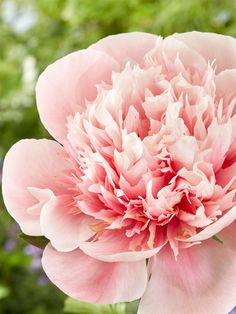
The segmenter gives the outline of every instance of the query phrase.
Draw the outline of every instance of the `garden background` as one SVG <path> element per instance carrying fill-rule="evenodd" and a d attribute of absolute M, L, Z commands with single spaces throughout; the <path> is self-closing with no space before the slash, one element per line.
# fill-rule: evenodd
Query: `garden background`
<path fill-rule="evenodd" d="M 145 31 L 166 36 L 175 32 L 181 32 L 194 30 L 215 32 L 230 35 L 236 37 L 236 1 L 230 0 L 97 0 L 0 0 L 0 180 L 2 160 L 5 154 L 12 144 L 22 138 L 50 138 L 47 132 L 41 125 L 35 105 L 35 84 L 38 76 L 47 65 L 66 54 L 85 47 L 101 38 L 111 34 L 132 31 Z M 61 314 L 65 297 L 60 291 L 48 282 L 41 269 L 40 260 L 41 251 L 25 243 L 16 237 L 19 230 L 5 211 L 3 203 L 0 197 L 0 314 Z"/>

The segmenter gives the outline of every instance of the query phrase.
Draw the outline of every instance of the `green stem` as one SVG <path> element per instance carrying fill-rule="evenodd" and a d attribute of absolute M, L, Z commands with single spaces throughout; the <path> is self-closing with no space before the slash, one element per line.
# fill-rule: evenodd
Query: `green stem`
<path fill-rule="evenodd" d="M 110 313 L 113 314 L 117 314 L 116 311 L 115 309 L 114 311 L 114 306 L 111 304 L 109 304 Z"/>

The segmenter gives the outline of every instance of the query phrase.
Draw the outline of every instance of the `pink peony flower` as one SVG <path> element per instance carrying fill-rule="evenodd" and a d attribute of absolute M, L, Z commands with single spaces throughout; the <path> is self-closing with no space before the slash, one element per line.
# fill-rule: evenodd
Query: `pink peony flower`
<path fill-rule="evenodd" d="M 113 303 L 141 298 L 138 314 L 171 314 L 208 313 L 220 314 L 229 312 L 236 303 L 236 90 L 236 39 L 216 34 L 193 32 L 173 35 L 164 39 L 154 35 L 142 33 L 133 33 L 110 36 L 84 50 L 73 53 L 57 61 L 46 69 L 40 77 L 36 88 L 37 104 L 41 120 L 47 129 L 57 141 L 27 139 L 16 143 L 6 155 L 3 171 L 3 194 L 7 209 L 20 225 L 24 233 L 35 236 L 43 235 L 51 241 L 45 249 L 42 262 L 46 274 L 62 291 L 74 298 L 94 303 Z"/>

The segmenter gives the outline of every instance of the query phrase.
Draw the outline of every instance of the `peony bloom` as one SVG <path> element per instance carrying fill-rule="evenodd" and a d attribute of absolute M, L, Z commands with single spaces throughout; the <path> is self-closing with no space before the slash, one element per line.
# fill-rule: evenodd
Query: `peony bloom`
<path fill-rule="evenodd" d="M 68 55 L 48 67 L 39 78 L 36 89 L 37 105 L 41 120 L 56 141 L 27 139 L 16 143 L 10 150 L 5 159 L 3 171 L 3 194 L 7 209 L 20 225 L 24 233 L 35 236 L 43 235 L 51 241 L 44 250 L 42 262 L 46 274 L 62 291 L 74 298 L 93 303 L 113 303 L 141 298 L 138 314 L 226 314 L 236 305 L 236 83 L 236 39 L 216 34 L 193 32 L 173 35 L 163 39 L 158 36 L 142 33 L 130 33 L 107 37 L 86 49 Z"/>

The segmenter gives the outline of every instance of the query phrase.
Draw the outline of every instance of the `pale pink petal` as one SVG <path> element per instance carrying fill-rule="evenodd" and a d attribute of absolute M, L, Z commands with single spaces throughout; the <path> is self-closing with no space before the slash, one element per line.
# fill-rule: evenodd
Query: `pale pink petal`
<path fill-rule="evenodd" d="M 219 102 L 222 98 L 225 109 L 226 108 L 231 110 L 230 111 L 228 115 L 234 114 L 236 111 L 235 105 L 236 103 L 236 92 L 235 88 L 236 84 L 236 70 L 234 69 L 229 69 L 231 70 L 227 70 L 223 71 L 217 75 L 215 80 L 216 88 L 216 98 Z M 232 100 L 233 102 L 231 106 L 231 104 Z"/>
<path fill-rule="evenodd" d="M 219 124 L 216 120 L 212 122 L 212 123 L 208 129 L 208 133 L 205 139 L 203 146 L 206 149 L 211 149 L 205 158 L 205 162 L 206 161 L 213 164 L 213 169 L 214 167 L 215 172 L 219 170 L 224 162 L 225 159 L 228 151 L 232 142 L 232 122 L 229 120 L 227 123 Z"/>
<path fill-rule="evenodd" d="M 30 193 L 38 202 L 33 204 L 33 205 L 26 209 L 29 214 L 40 215 L 42 208 L 43 207 L 45 203 L 49 201 L 53 195 L 53 192 L 49 189 L 42 189 L 34 187 L 29 187 L 27 188 Z"/>
<path fill-rule="evenodd" d="M 147 274 L 145 260 L 137 262 L 115 263 L 107 263 L 99 261 L 88 256 L 79 250 L 67 253 L 57 252 L 49 243 L 44 252 L 42 261 L 43 267 L 50 280 L 64 292 L 68 295 L 76 299 L 92 303 L 110 304 L 119 302 L 132 301 L 141 297 L 145 291 L 147 280 Z"/>
<path fill-rule="evenodd" d="M 236 68 L 236 53 L 235 55 L 236 47 L 236 39 L 232 37 L 219 34 L 198 32 L 194 31 L 195 32 L 179 33 L 172 35 L 179 40 L 183 41 L 183 42 L 196 51 L 204 57 L 206 61 L 212 61 L 216 60 L 215 65 L 217 66 L 216 71 L 218 73 L 226 69 Z M 224 55 L 227 50 L 227 57 Z"/>
<path fill-rule="evenodd" d="M 228 96 L 234 94 L 235 97 L 236 93 L 235 91 L 236 77 L 236 69 L 227 69 L 218 74 L 215 79 L 216 89 L 216 93 L 218 97 L 218 98 Z"/>
<path fill-rule="evenodd" d="M 172 313 L 179 314 L 186 314 L 195 313 L 208 314 L 212 313 L 217 314 L 227 314 L 236 305 L 236 253 L 229 249 L 227 244 L 222 244 L 213 240 L 209 240 L 200 245 L 196 245 L 186 249 L 181 250 L 176 261 L 172 251 L 167 247 L 154 257 L 152 261 L 152 275 L 146 291 L 142 299 L 139 307 L 138 314 L 151 314 L 155 313 L 168 314 Z M 234 236 L 234 243 L 236 242 Z"/>
<path fill-rule="evenodd" d="M 234 106 L 234 111 L 235 111 L 234 115 L 231 119 L 232 123 L 232 143 L 229 150 L 227 157 L 227 161 L 231 161 L 229 162 L 232 163 L 236 162 L 236 113 L 236 106 Z"/>
<path fill-rule="evenodd" d="M 71 197 L 66 195 L 56 197 L 53 195 L 50 200 L 43 207 L 40 218 L 40 222 L 43 233 L 50 241 L 53 246 L 59 251 L 65 251 L 63 252 L 71 251 L 78 248 L 80 242 L 87 240 L 95 234 L 90 227 L 91 224 L 96 223 L 96 220 L 92 217 L 85 215 L 78 210 L 78 208 L 73 208 L 72 201 Z"/>
<path fill-rule="evenodd" d="M 185 240 L 181 240 L 181 241 L 188 242 L 196 242 L 205 240 L 210 238 L 216 234 L 217 234 L 236 220 L 236 206 L 235 206 L 232 208 L 220 218 L 217 221 L 206 227 L 201 231 L 195 235 Z"/>
<path fill-rule="evenodd" d="M 86 99 L 90 101 L 95 99 L 97 93 L 96 84 L 100 84 L 103 82 L 109 83 L 111 80 L 111 72 L 119 69 L 118 63 L 110 56 L 100 51 L 89 49 L 72 53 L 58 60 L 46 68 L 39 78 L 36 88 L 36 96 L 38 109 L 41 120 L 46 128 L 54 138 L 62 142 L 66 136 L 67 127 L 66 126 L 68 116 L 74 115 L 78 111 L 84 111 L 86 107 Z"/>
<path fill-rule="evenodd" d="M 224 246 L 227 246 L 227 248 L 235 252 L 236 254 L 236 247 L 235 234 L 236 226 L 236 222 L 235 220 L 232 224 L 223 230 L 218 234 L 218 238 L 222 241 Z"/>
<path fill-rule="evenodd" d="M 224 187 L 235 177 L 236 177 L 236 163 L 233 164 L 229 166 L 230 167 L 224 168 L 219 170 L 216 175 L 217 183 Z"/>
<path fill-rule="evenodd" d="M 128 61 L 134 61 L 142 65 L 144 55 L 150 50 L 155 47 L 157 41 L 159 37 L 153 34 L 146 33 L 142 32 L 132 32 L 130 33 L 112 35 L 102 39 L 93 45 L 91 47 L 97 50 L 102 51 L 110 55 L 115 59 L 121 64 L 124 65 Z"/>
<path fill-rule="evenodd" d="M 180 168 L 185 167 L 188 169 L 192 169 L 196 156 L 198 152 L 198 145 L 195 137 L 191 136 L 183 136 L 179 139 L 172 145 L 168 149 L 171 154 L 172 161 L 174 165 L 177 170 Z"/>
<path fill-rule="evenodd" d="M 80 244 L 80 248 L 83 252 L 92 257 L 102 261 L 109 262 L 122 262 L 137 261 L 145 259 L 150 257 L 154 255 L 161 250 L 161 248 L 167 243 L 162 238 L 159 246 L 153 249 L 140 251 L 132 251 L 129 249 L 130 239 L 117 230 L 115 232 L 111 232 L 106 236 L 102 239 L 96 242 L 85 242 Z"/>
<path fill-rule="evenodd" d="M 205 71 L 207 65 L 206 61 L 198 52 L 187 45 L 182 41 L 175 37 L 175 35 L 171 35 L 164 39 L 163 44 L 163 50 L 167 57 L 167 59 L 165 62 L 167 66 L 169 76 L 172 72 L 174 70 L 175 75 L 181 74 L 179 77 L 180 81 L 185 84 L 188 82 L 184 78 L 187 73 L 186 68 L 193 70 L 196 70 L 200 72 Z M 169 65 L 170 60 L 177 62 L 175 70 L 174 69 Z M 178 58 L 182 61 L 178 65 Z M 182 83 L 179 87 L 181 88 Z"/>
<path fill-rule="evenodd" d="M 60 180 L 64 173 L 64 171 L 69 169 L 69 165 L 65 158 L 65 152 L 62 146 L 55 142 L 50 140 L 22 140 L 14 145 L 7 154 L 4 160 L 2 186 L 4 201 L 9 212 L 20 225 L 22 229 L 26 234 L 35 235 L 41 235 L 41 230 L 39 222 L 39 216 L 41 208 L 36 208 L 39 202 L 43 205 L 47 199 L 49 199 L 51 195 L 50 189 L 56 193 L 57 193 L 62 189 Z"/>

